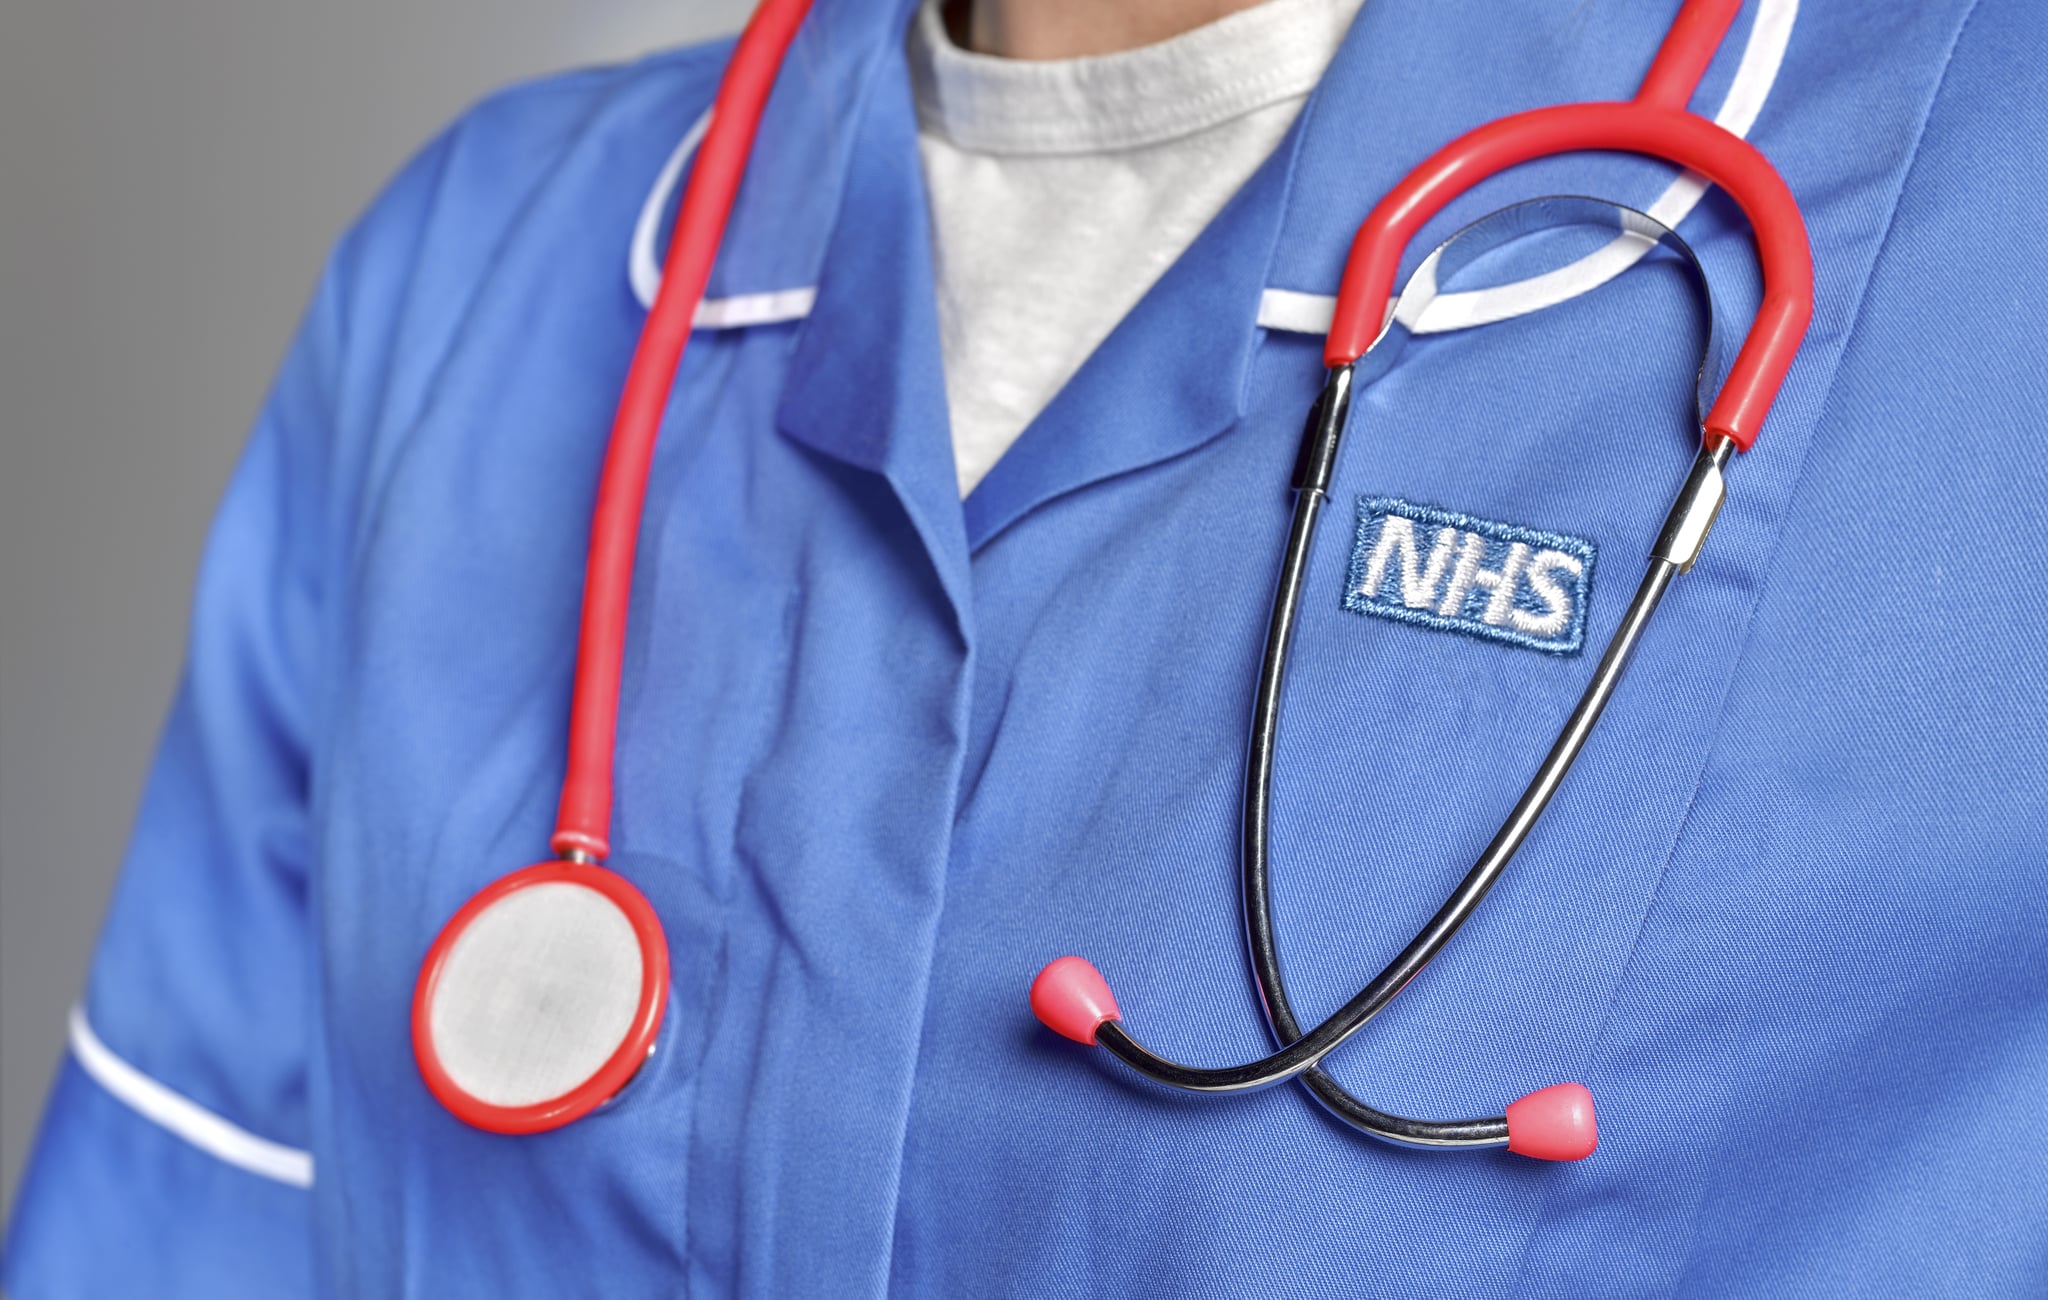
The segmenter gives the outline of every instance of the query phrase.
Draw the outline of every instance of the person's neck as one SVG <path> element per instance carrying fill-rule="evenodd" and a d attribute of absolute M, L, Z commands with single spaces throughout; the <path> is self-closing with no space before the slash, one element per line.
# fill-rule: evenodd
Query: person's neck
<path fill-rule="evenodd" d="M 1054 60 L 1115 53 L 1163 41 L 1257 4 L 1261 0 L 945 0 L 944 9 L 949 33 L 958 46 L 978 53 L 1023 60 Z"/>

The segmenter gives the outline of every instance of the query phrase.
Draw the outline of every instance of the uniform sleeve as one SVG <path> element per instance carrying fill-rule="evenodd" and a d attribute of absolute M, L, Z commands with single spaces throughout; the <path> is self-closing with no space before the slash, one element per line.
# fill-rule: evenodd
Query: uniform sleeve
<path fill-rule="evenodd" d="M 334 385 L 343 328 L 332 271 L 317 294 L 222 501 L 201 561 L 186 665 L 156 755 L 84 996 L 72 1015 L 69 1052 L 53 1088 L 7 1242 L 4 1281 L 14 1300 L 110 1296 L 290 1297 L 312 1293 L 307 1049 L 314 1017 L 308 907 L 309 815 L 319 692 Z"/>

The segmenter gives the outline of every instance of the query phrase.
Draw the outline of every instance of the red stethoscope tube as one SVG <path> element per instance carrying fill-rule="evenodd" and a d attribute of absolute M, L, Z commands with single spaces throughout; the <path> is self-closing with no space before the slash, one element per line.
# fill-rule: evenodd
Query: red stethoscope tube
<path fill-rule="evenodd" d="M 1380 332 L 1400 257 L 1412 235 L 1450 201 L 1483 180 L 1517 163 L 1566 152 L 1613 150 L 1651 155 L 1701 173 L 1735 198 L 1753 228 L 1763 270 L 1764 296 L 1750 331 L 1704 424 L 1706 437 L 1727 436 L 1745 451 L 1754 443 L 1801 342 L 1812 312 L 1812 262 L 1803 218 L 1789 188 L 1761 153 L 1742 139 L 1691 113 L 1633 102 L 1574 104 L 1528 111 L 1475 128 L 1425 161 L 1377 204 L 1353 240 L 1325 353 L 1326 364 L 1334 368 L 1357 360 Z"/>
<path fill-rule="evenodd" d="M 1453 199 L 1509 166 L 1560 153 L 1605 150 L 1638 153 L 1675 163 L 1702 174 L 1734 197 L 1754 231 L 1765 281 L 1764 302 L 1705 423 L 1706 437 L 1727 436 L 1743 451 L 1752 447 L 1801 342 L 1812 311 L 1812 263 L 1803 217 L 1789 189 L 1768 161 L 1748 142 L 1684 109 L 1741 6 L 1741 0 L 1686 0 L 1632 102 L 1561 105 L 1498 118 L 1457 138 L 1414 169 L 1376 205 L 1353 238 L 1325 351 L 1325 364 L 1334 368 L 1357 360 L 1380 333 L 1401 255 L 1415 233 Z"/>
<path fill-rule="evenodd" d="M 634 563 L 651 463 L 660 425 L 774 80 L 813 0 L 763 0 L 740 37 L 714 103 L 710 125 L 694 161 L 675 223 L 658 293 L 640 335 L 616 414 L 598 489 L 588 553 L 566 770 L 551 846 L 560 854 L 579 853 L 599 862 L 608 855 L 621 676 Z"/>
<path fill-rule="evenodd" d="M 1687 0 L 1673 22 L 1634 98 L 1635 103 L 1684 110 L 1742 5 L 1742 0 Z"/>
<path fill-rule="evenodd" d="M 602 1106 L 642 1067 L 658 1040 L 668 992 L 669 960 L 665 936 L 652 906 L 629 882 L 600 865 L 608 854 L 620 685 L 634 563 L 653 451 L 668 399 L 773 85 L 812 0 L 763 0 L 741 36 L 722 80 L 678 213 L 658 295 L 642 328 L 614 419 L 591 529 L 569 731 L 567 768 L 551 845 L 560 860 L 539 863 L 501 878 L 471 898 L 443 927 L 429 949 L 416 984 L 411 1019 L 416 1060 L 429 1090 L 459 1119 L 492 1133 L 525 1134 L 561 1127 Z M 564 1093 L 528 1104 L 496 1104 L 460 1083 L 436 1037 L 436 996 L 465 939 L 492 910 L 531 890 L 566 886 L 590 891 L 623 916 L 639 956 L 640 983 L 624 1035 L 594 1072 Z M 548 959 L 545 944 L 522 960 Z"/>

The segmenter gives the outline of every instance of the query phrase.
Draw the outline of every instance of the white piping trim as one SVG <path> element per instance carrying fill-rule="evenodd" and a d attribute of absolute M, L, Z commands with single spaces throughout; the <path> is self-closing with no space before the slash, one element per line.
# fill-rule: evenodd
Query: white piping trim
<path fill-rule="evenodd" d="M 1603 247 L 1561 268 L 1511 284 L 1435 296 L 1412 327 L 1415 333 L 1448 332 L 1509 319 L 1551 307 L 1597 288 L 1631 268 L 1656 242 L 1625 232 Z M 1714 122 L 1739 137 L 1746 137 L 1774 88 L 1798 13 L 1799 0 L 1761 0 L 1736 71 Z M 665 162 L 637 217 L 629 251 L 628 272 L 632 290 L 643 308 L 652 308 L 663 272 L 655 252 L 662 214 L 687 162 L 709 129 L 710 108 L 694 121 Z M 793 321 L 807 317 L 815 303 L 816 286 L 703 300 L 694 319 L 696 328 L 729 329 Z M 1266 330 L 1310 334 L 1326 334 L 1334 317 L 1335 296 L 1268 287 L 1262 294 L 1255 323 Z M 1673 180 L 1646 211 L 1662 225 L 1674 228 L 1702 201 L 1710 183 L 1689 170 Z"/>
<path fill-rule="evenodd" d="M 1262 292 L 1256 323 L 1258 327 L 1270 330 L 1308 334 L 1327 334 L 1334 322 L 1335 296 L 1272 288 Z"/>
<path fill-rule="evenodd" d="M 147 1119 L 220 1160 L 257 1175 L 298 1188 L 309 1188 L 313 1181 L 313 1157 L 309 1151 L 288 1147 L 250 1133 L 149 1077 L 113 1053 L 94 1033 L 81 1007 L 73 1007 L 69 1021 L 69 1047 L 83 1070 L 110 1094 Z"/>
<path fill-rule="evenodd" d="M 637 217 L 629 248 L 628 274 L 633 293 L 644 309 L 651 310 L 662 280 L 662 265 L 655 252 L 663 210 L 670 194 L 679 182 L 683 168 L 708 131 L 712 110 L 707 108 L 692 124 L 666 160 Z"/>
<path fill-rule="evenodd" d="M 816 288 L 807 287 L 764 293 L 738 295 L 720 299 L 708 299 L 701 302 L 694 318 L 694 327 L 706 329 L 729 329 L 802 320 L 810 314 L 816 298 Z"/>
<path fill-rule="evenodd" d="M 1636 235 L 1624 233 L 1602 248 L 1556 270 L 1521 281 L 1480 290 L 1436 296 L 1413 327 L 1415 333 L 1448 332 L 1516 317 L 1547 308 L 1599 287 L 1633 266 L 1655 244 Z M 1738 137 L 1747 136 L 1777 80 L 1797 15 L 1799 0 L 1761 0 L 1736 72 L 1714 122 Z M 1257 325 L 1270 330 L 1318 334 L 1327 332 L 1334 314 L 1335 297 L 1268 288 L 1262 295 Z M 1662 224 L 1674 228 L 1700 203 L 1710 183 L 1690 170 L 1675 178 L 1646 211 Z"/>
<path fill-rule="evenodd" d="M 641 212 L 633 223 L 633 244 L 627 248 L 627 277 L 643 311 L 653 311 L 653 298 L 662 291 L 662 258 L 657 258 L 653 249 L 662 232 L 662 209 L 668 208 L 668 199 L 682 178 L 682 164 L 686 164 L 711 127 L 711 109 L 704 109 L 676 143 L 641 205 Z M 701 307 L 710 307 L 724 299 L 710 299 L 698 305 L 698 320 L 705 314 Z"/>
<path fill-rule="evenodd" d="M 644 309 L 651 309 L 662 282 L 663 268 L 656 252 L 664 208 L 679 182 L 685 165 L 708 131 L 713 110 L 707 109 L 694 122 L 668 156 L 636 219 L 629 250 L 628 277 L 634 295 Z M 730 329 L 800 320 L 808 316 L 816 298 L 815 286 L 702 300 L 693 319 L 695 329 Z"/>

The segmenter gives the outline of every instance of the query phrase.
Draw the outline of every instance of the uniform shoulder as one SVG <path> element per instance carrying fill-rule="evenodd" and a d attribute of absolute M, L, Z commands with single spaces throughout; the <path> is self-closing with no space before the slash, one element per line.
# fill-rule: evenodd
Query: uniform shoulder
<path fill-rule="evenodd" d="M 477 101 L 434 136 L 403 165 L 352 226 L 344 244 L 403 243 L 430 224 L 458 224 L 470 243 L 495 221 L 507 221 L 536 186 L 585 140 L 632 130 L 637 124 L 676 138 L 712 100 L 734 41 L 725 38 L 634 60 L 555 73 L 502 88 Z"/>
<path fill-rule="evenodd" d="M 647 102 L 687 105 L 693 112 L 710 105 L 735 41 L 727 37 L 703 43 L 650 54 L 632 61 L 573 69 L 515 83 L 489 94 L 462 113 L 434 141 L 446 147 L 532 157 L 547 157 L 609 117 L 609 111 Z"/>
<path fill-rule="evenodd" d="M 637 201 L 677 142 L 713 100 L 733 42 L 728 38 L 622 63 L 557 73 L 493 92 L 456 117 L 403 164 L 342 236 L 330 257 L 322 292 L 334 317 L 344 378 L 397 396 L 399 405 L 380 414 L 402 419 L 459 333 L 465 315 L 522 227 L 547 212 L 582 211 L 593 223 L 605 220 L 608 204 Z M 620 177 L 644 170 L 646 183 L 619 185 Z M 630 230 L 630 215 L 614 223 Z"/>

